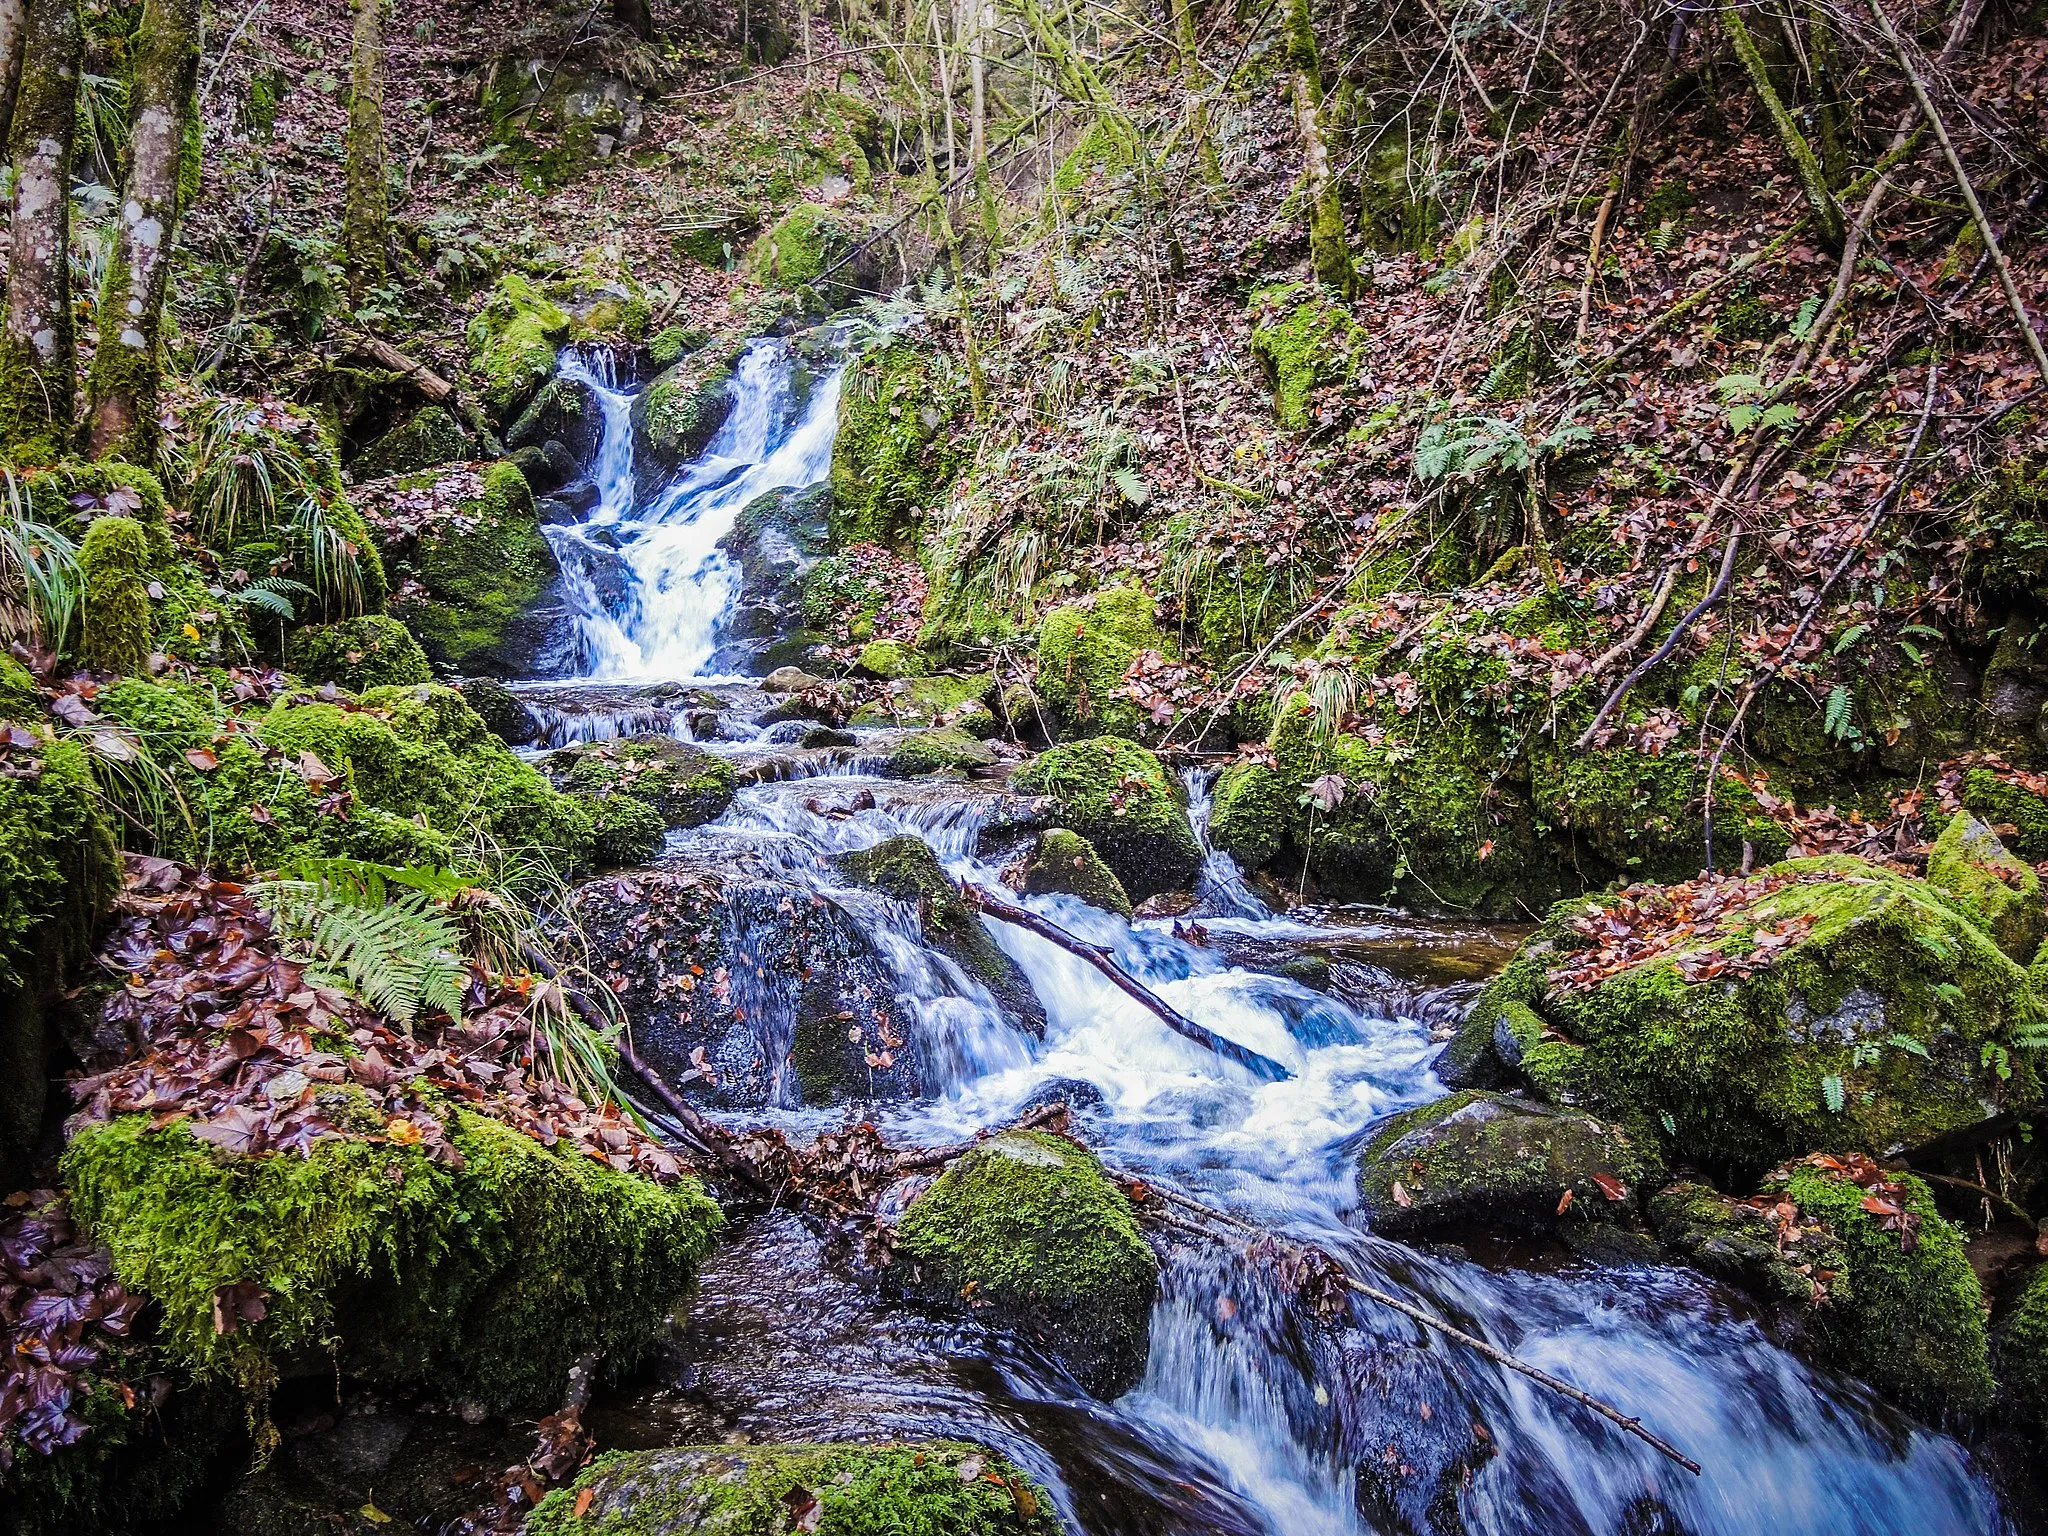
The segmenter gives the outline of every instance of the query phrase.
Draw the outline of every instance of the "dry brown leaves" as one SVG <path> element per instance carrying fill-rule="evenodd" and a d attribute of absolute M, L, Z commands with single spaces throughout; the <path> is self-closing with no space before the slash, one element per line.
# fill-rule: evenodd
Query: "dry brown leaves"
<path fill-rule="evenodd" d="M 1590 943 L 1547 973 L 1553 986 L 1583 991 L 1622 971 L 1667 956 L 1675 956 L 1675 965 L 1688 983 L 1744 975 L 1767 969 L 1777 957 L 1802 939 L 1813 921 L 1810 914 L 1799 914 L 1770 925 L 1752 925 L 1748 915 L 1760 901 L 1788 885 L 1841 879 L 1836 875 L 1815 872 L 1795 874 L 1766 873 L 1747 877 L 1715 876 L 1671 886 L 1636 884 L 1572 921 L 1571 928 Z"/>

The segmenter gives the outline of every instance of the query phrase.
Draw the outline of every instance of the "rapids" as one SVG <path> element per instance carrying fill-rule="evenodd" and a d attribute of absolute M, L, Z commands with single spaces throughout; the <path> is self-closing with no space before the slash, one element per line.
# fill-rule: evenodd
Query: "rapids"
<path fill-rule="evenodd" d="M 1413 919 L 1371 912 L 1271 911 L 1222 853 L 1207 851 L 1195 915 L 1213 942 L 1192 942 L 1183 920 L 1127 922 L 1063 896 L 1023 899 L 1098 944 L 1183 1013 L 1290 1066 L 1293 1078 L 1264 1084 L 1175 1035 L 1075 957 L 1033 935 L 991 921 L 993 937 L 1020 964 L 1048 1015 L 1042 1042 L 1016 1031 L 981 987 L 921 943 L 909 908 L 836 883 L 828 856 L 908 833 L 926 841 L 954 876 L 994 884 L 1002 852 L 988 835 L 1002 798 L 991 786 L 906 784 L 861 776 L 857 749 L 808 775 L 757 773 L 718 823 L 669 837 L 668 859 L 750 860 L 855 912 L 915 1019 L 932 1097 L 867 1109 L 894 1141 L 938 1143 L 1004 1122 L 1043 1091 L 1065 1092 L 1104 1161 L 1335 1252 L 1355 1272 L 1622 1407 L 1704 1464 L 1696 1478 L 1596 1418 L 1401 1318 L 1359 1303 L 1336 1325 L 1317 1323 L 1233 1255 L 1176 1246 L 1166 1264 L 1144 1381 L 1114 1404 L 1097 1403 L 1018 1340 L 885 1306 L 821 1254 L 818 1240 L 788 1215 L 754 1219 L 717 1253 L 657 1386 L 605 1402 L 597 1420 L 609 1443 L 633 1446 L 719 1438 L 959 1435 L 991 1442 L 1047 1482 L 1073 1528 L 1092 1533 L 1386 1533 L 1436 1530 L 1432 1499 L 1457 1488 L 1469 1531 L 1752 1536 L 1756 1531 L 1912 1536 L 2011 1530 L 1986 1475 L 1963 1445 L 1782 1349 L 1742 1298 L 1644 1247 L 1579 1258 L 1559 1248 L 1406 1247 L 1360 1229 L 1351 1171 L 1364 1131 L 1383 1115 L 1437 1097 L 1432 1026 L 1471 992 Z M 736 370 L 733 415 L 701 459 L 666 486 L 636 484 L 628 423 L 632 398 L 597 359 L 570 354 L 563 367 L 600 401 L 607 430 L 592 471 L 603 497 L 584 525 L 550 531 L 559 551 L 613 540 L 633 573 L 630 599 L 582 615 L 588 677 L 695 681 L 715 652 L 734 574 L 715 544 L 753 495 L 825 476 L 840 379 L 828 373 L 801 399 L 789 345 L 762 340 Z M 1229 963 L 1223 942 L 1369 953 L 1339 997 Z M 803 1108 L 786 1083 L 768 1117 L 795 1134 L 838 1123 L 843 1112 Z M 575 725 L 574 689 L 546 688 L 559 739 L 616 732 L 619 718 Z M 1189 778 L 1197 828 L 1207 819 L 1207 782 Z"/>

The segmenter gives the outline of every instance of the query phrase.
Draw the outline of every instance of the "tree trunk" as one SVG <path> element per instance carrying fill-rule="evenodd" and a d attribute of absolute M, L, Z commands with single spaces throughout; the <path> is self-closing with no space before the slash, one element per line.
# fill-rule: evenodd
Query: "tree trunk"
<path fill-rule="evenodd" d="M 355 18 L 351 57 L 351 85 L 346 144 L 345 199 L 343 241 L 351 305 L 359 304 L 365 292 L 385 276 L 388 214 L 383 115 L 384 90 L 382 21 L 384 0 L 355 0 Z"/>
<path fill-rule="evenodd" d="M 1769 77 L 1768 69 L 1744 21 L 1733 5 L 1724 4 L 1721 13 L 1725 32 L 1767 112 L 1804 193 L 1824 243 L 1839 253 L 1846 234 L 1842 210 L 1830 190 L 1823 168 Z"/>
<path fill-rule="evenodd" d="M 1188 94 L 1190 119 L 1196 145 L 1198 163 L 1203 183 L 1212 193 L 1221 187 L 1223 180 L 1220 163 L 1210 130 L 1203 89 L 1194 0 L 1171 0 L 1178 60 L 1185 90 Z"/>
<path fill-rule="evenodd" d="M 75 366 L 68 270 L 69 178 L 81 60 L 81 33 L 74 0 L 32 0 L 27 16 L 20 87 L 9 139 L 15 194 L 9 230 L 10 274 L 4 331 L 0 331 L 0 457 L 56 459 L 67 449 L 74 414 Z"/>
<path fill-rule="evenodd" d="M 28 12 L 27 0 L 0 0 L 0 146 L 7 142 L 12 115 L 19 86 Z"/>
<path fill-rule="evenodd" d="M 121 209 L 116 252 L 107 267 L 99 303 L 99 338 L 88 382 L 91 454 L 96 458 L 118 457 L 153 466 L 159 441 L 158 408 L 161 321 L 178 214 L 186 140 L 192 124 L 199 55 L 200 0 L 147 0 L 135 41 L 130 92 L 130 161 Z"/>
<path fill-rule="evenodd" d="M 1304 157 L 1303 198 L 1308 217 L 1311 264 L 1319 280 L 1347 298 L 1355 289 L 1356 275 L 1347 241 L 1340 193 L 1331 168 L 1323 84 L 1307 0 L 1288 0 L 1287 56 L 1294 73 L 1293 94 L 1296 122 Z"/>
<path fill-rule="evenodd" d="M 653 18 L 649 0 L 613 0 L 612 13 L 615 24 L 646 41 L 652 41 L 655 35 Z"/>

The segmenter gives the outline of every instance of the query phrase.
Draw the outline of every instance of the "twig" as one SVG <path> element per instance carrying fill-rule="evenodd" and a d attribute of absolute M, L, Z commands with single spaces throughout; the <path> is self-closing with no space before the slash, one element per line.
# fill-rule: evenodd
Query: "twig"
<path fill-rule="evenodd" d="M 1265 1081 L 1281 1081 L 1295 1075 L 1279 1062 L 1214 1032 L 1176 1011 L 1118 966 L 1109 950 L 1086 942 L 1033 911 L 1003 900 L 975 883 L 963 882 L 961 889 L 967 901 L 993 918 L 1027 929 L 1088 962 L 1178 1034 L 1245 1068 Z"/>
<path fill-rule="evenodd" d="M 1640 678 L 1666 658 L 1700 617 L 1724 598 L 1731 582 L 1743 531 L 1739 524 L 1729 532 L 1717 579 L 1706 595 L 1678 621 L 1657 650 L 1631 670 L 1603 702 L 1594 719 L 1574 744 L 1574 751 L 1587 751 L 1609 716 Z"/>

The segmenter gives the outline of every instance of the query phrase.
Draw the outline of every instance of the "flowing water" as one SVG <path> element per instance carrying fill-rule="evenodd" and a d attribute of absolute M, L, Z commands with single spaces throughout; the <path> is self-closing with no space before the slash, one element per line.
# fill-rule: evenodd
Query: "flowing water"
<path fill-rule="evenodd" d="M 858 751 L 754 774 L 720 822 L 672 837 L 669 857 L 762 867 L 852 914 L 907 1008 L 931 1096 L 869 1109 L 892 1139 L 939 1144 L 1006 1121 L 1044 1089 L 1066 1094 L 1104 1160 L 1336 1253 L 1355 1272 L 1624 1408 L 1705 1465 L 1696 1478 L 1592 1415 L 1399 1317 L 1360 1303 L 1334 1325 L 1316 1322 L 1236 1255 L 1178 1246 L 1167 1257 L 1145 1379 L 1114 1404 L 1100 1404 L 1026 1346 L 965 1321 L 934 1320 L 888 1307 L 824 1259 L 817 1239 L 790 1216 L 757 1219 L 714 1257 L 661 1387 L 607 1407 L 599 1428 L 620 1445 L 709 1439 L 959 1434 L 996 1444 L 1044 1480 L 1077 1530 L 1150 1536 L 1431 1531 L 1449 1489 L 1472 1531 L 1548 1533 L 1978 1533 L 2010 1529 L 1986 1478 L 1961 1445 L 1781 1349 L 1740 1299 L 1691 1272 L 1627 1252 L 1599 1264 L 1565 1255 L 1408 1248 L 1361 1230 L 1352 1178 L 1362 1131 L 1383 1115 L 1437 1097 L 1431 1020 L 1470 989 L 1420 947 L 1400 961 L 1413 919 L 1271 911 L 1223 854 L 1207 851 L 1195 919 L 1214 934 L 1286 950 L 1313 944 L 1372 953 L 1386 969 L 1342 998 L 1238 966 L 1170 921 L 1127 922 L 1063 896 L 1022 899 L 1097 944 L 1184 1014 L 1289 1066 L 1293 1078 L 1264 1084 L 1179 1037 L 1072 954 L 1010 925 L 989 923 L 1046 1008 L 1042 1041 L 1016 1029 L 982 988 L 923 944 L 911 909 L 839 883 L 828 856 L 907 833 L 924 839 L 956 878 L 996 882 L 1006 796 L 992 786 L 907 784 L 862 777 Z M 796 399 L 789 348 L 764 341 L 745 354 L 728 428 L 672 485 L 634 487 L 630 451 L 617 451 L 631 397 L 586 374 L 606 413 L 599 509 L 565 542 L 613 529 L 634 576 L 631 602 L 589 622 L 593 675 L 692 678 L 711 655 L 733 580 L 715 540 L 760 489 L 821 479 L 828 461 L 836 375 Z M 783 1083 L 765 1114 L 796 1134 L 839 1123 L 842 1113 L 803 1109 Z M 1187 781 L 1198 826 L 1207 819 L 1207 780 Z"/>

